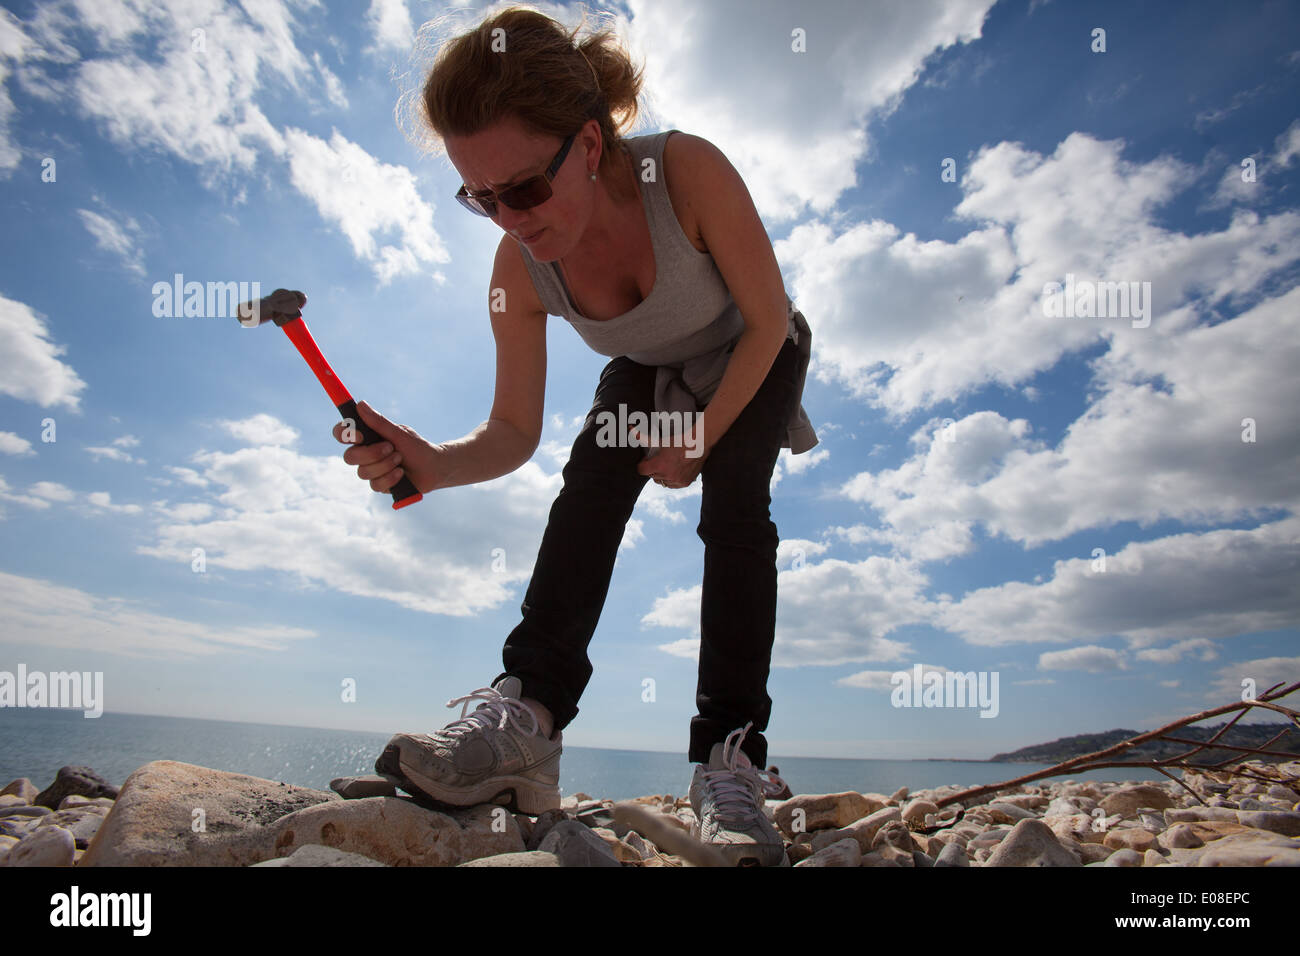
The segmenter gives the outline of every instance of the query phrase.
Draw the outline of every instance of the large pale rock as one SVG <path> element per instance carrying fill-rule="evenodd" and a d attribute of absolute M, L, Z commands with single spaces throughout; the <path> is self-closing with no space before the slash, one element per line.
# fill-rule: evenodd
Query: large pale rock
<path fill-rule="evenodd" d="M 275 857 L 274 836 L 269 847 L 262 829 L 287 814 L 326 801 L 343 802 L 336 794 L 173 761 L 154 761 L 139 768 L 128 778 L 78 866 L 244 866 Z M 195 831 L 201 818 L 203 830 Z"/>
<path fill-rule="evenodd" d="M 23 838 L 11 848 L 0 864 L 7 867 L 71 867 L 74 859 L 75 847 L 74 837 L 70 832 L 59 827 L 48 827 L 35 830 Z"/>
<path fill-rule="evenodd" d="M 1175 807 L 1175 801 L 1165 788 L 1154 785 L 1137 785 L 1122 788 L 1113 792 L 1100 801 L 1100 805 L 1107 816 L 1119 815 L 1125 818 L 1136 817 L 1139 809 L 1147 807 L 1159 810 Z"/>
<path fill-rule="evenodd" d="M 792 839 L 800 832 L 842 828 L 882 808 L 885 804 L 881 801 L 853 791 L 826 794 L 799 794 L 774 806 L 774 821 L 783 834 Z M 796 829 L 796 824 L 802 817 L 802 829 Z"/>
<path fill-rule="evenodd" d="M 1079 859 L 1059 842 L 1050 828 L 1038 820 L 1022 820 L 1014 826 L 1010 832 L 989 855 L 985 866 L 1056 866 L 1069 867 L 1081 865 Z"/>
<path fill-rule="evenodd" d="M 274 855 L 283 855 L 305 844 L 319 844 L 366 856 L 389 866 L 454 866 L 476 858 L 526 850 L 512 814 L 490 804 L 442 812 L 430 810 L 402 798 L 372 797 L 320 803 L 289 814 L 263 829 L 273 841 Z"/>
<path fill-rule="evenodd" d="M 857 867 L 861 865 L 863 855 L 862 850 L 857 840 L 850 838 L 845 838 L 796 863 L 795 867 Z"/>

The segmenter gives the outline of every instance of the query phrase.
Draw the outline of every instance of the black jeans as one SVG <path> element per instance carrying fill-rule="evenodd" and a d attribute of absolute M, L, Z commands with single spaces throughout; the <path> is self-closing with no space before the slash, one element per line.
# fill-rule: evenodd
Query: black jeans
<path fill-rule="evenodd" d="M 712 745 L 753 721 L 741 748 L 759 769 L 766 766 L 767 743 L 761 732 L 767 728 L 772 702 L 766 691 L 776 618 L 778 530 L 770 518 L 770 480 L 785 434 L 797 387 L 798 352 L 793 340 L 787 339 L 760 388 L 709 454 L 702 469 L 701 515 L 697 533 L 705 545 L 696 718 L 692 718 L 688 759 L 694 763 L 707 763 Z M 617 420 L 619 403 L 625 403 L 627 416 L 638 409 L 652 414 L 656 370 L 622 356 L 610 361 L 602 372 L 592 406 L 562 474 L 564 484 L 551 509 L 533 574 L 521 607 L 523 621 L 509 634 L 503 650 L 504 671 L 492 683 L 510 674 L 521 679 L 523 696 L 538 700 L 552 712 L 556 729 L 564 729 L 578 714 L 577 703 L 593 672 L 587 652 L 606 598 L 617 550 L 627 521 L 648 478 L 637 472 L 643 447 L 598 447 L 599 412 L 610 411 Z"/>

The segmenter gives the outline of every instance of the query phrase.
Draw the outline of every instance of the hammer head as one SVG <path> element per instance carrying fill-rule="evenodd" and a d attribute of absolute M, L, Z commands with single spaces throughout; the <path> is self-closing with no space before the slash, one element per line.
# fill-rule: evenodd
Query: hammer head
<path fill-rule="evenodd" d="M 280 326 L 301 316 L 301 309 L 308 300 L 302 292 L 283 289 L 279 289 L 260 299 L 242 303 L 238 306 L 237 315 L 239 323 L 246 327 L 255 327 L 269 320 Z"/>

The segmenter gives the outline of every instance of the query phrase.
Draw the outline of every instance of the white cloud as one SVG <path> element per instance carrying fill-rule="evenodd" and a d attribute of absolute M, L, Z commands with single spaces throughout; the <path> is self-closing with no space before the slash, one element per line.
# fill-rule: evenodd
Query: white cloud
<path fill-rule="evenodd" d="M 835 685 L 851 687 L 887 693 L 892 693 L 896 685 L 892 677 L 900 671 L 865 670 L 838 679 L 833 682 Z M 950 669 L 941 666 L 921 664 L 922 681 L 931 673 L 946 675 Z M 910 682 L 913 678 L 915 665 L 911 665 L 900 672 L 907 674 L 909 682 L 908 687 L 913 686 Z"/>
<path fill-rule="evenodd" d="M 1126 669 L 1126 664 L 1123 652 L 1099 646 L 1091 645 L 1040 654 L 1038 667 L 1045 670 L 1078 670 L 1090 672 L 1106 672 Z"/>
<path fill-rule="evenodd" d="M 935 623 L 973 644 L 988 646 L 1046 642 L 1059 643 L 1121 636 L 1134 648 L 1150 648 L 1172 641 L 1183 650 L 1204 648 L 1206 644 L 1195 641 L 1292 628 L 1300 617 L 1300 517 L 1294 516 L 1252 529 L 1191 532 L 1131 544 L 1105 559 L 1104 570 L 1089 557 L 1056 562 L 1051 580 L 1037 586 L 1014 581 L 969 592 L 959 600 L 942 606 Z"/>
<path fill-rule="evenodd" d="M 98 123 L 106 136 L 127 149 L 152 148 L 171 153 L 197 166 L 206 183 L 212 184 L 220 175 L 251 170 L 261 149 L 282 153 L 281 138 L 254 100 L 267 83 L 282 82 L 301 94 L 301 81 L 311 75 L 310 58 L 294 45 L 291 4 L 263 0 L 238 7 L 215 0 L 126 0 L 117 4 L 52 2 L 39 30 L 31 30 L 43 46 L 66 45 L 75 33 L 79 45 L 89 38 L 95 46 L 78 49 L 75 65 L 65 77 L 38 67 L 27 72 L 22 80 L 37 92 L 74 102 L 82 114 Z M 313 1 L 292 6 L 316 6 Z"/>
<path fill-rule="evenodd" d="M 341 81 L 325 63 L 319 52 L 314 52 L 312 59 L 326 91 L 326 95 L 334 106 L 345 111 L 349 106 L 346 94 Z"/>
<path fill-rule="evenodd" d="M 366 25 L 373 38 L 373 49 L 382 52 L 393 51 L 401 53 L 409 51 L 414 39 L 414 27 L 405 0 L 371 0 L 366 16 Z"/>
<path fill-rule="evenodd" d="M 1300 214 L 1285 212 L 1265 218 L 1239 209 L 1226 229 L 1187 236 L 1155 224 L 1155 210 L 1196 179 L 1186 165 L 1165 157 L 1137 164 L 1122 159 L 1122 144 L 1073 133 L 1047 158 L 1010 142 L 983 148 L 967 166 L 955 215 L 977 225 L 956 242 L 923 241 L 881 221 L 834 226 L 816 221 L 800 225 L 775 245 L 779 259 L 793 265 L 792 294 L 812 320 L 818 337 L 815 374 L 900 417 L 994 383 L 1017 388 L 1070 353 L 1104 342 L 1122 343 L 1142 335 L 1148 340 L 1173 334 L 1189 322 L 1188 303 L 1207 311 L 1235 297 L 1253 298 L 1265 279 L 1300 259 Z M 1043 314 L 1043 287 L 1071 275 L 1092 281 L 1150 282 L 1149 328 L 1137 328 L 1121 317 L 1050 319 Z"/>
<path fill-rule="evenodd" d="M 290 174 L 293 186 L 315 203 L 322 218 L 336 224 L 349 241 L 357 257 L 370 263 L 381 284 L 391 281 L 394 277 L 418 274 L 430 264 L 450 262 L 450 255 L 433 226 L 434 207 L 422 197 L 413 174 L 407 167 L 382 163 L 361 147 L 334 131 L 329 142 L 292 127 L 284 135 L 289 152 Z M 397 241 L 382 245 L 380 235 L 397 233 Z"/>
<path fill-rule="evenodd" d="M 916 82 L 928 57 L 937 51 L 978 38 L 992 0 L 957 0 L 874 6 L 870 16 L 846 16 L 842 3 L 801 3 L 795 16 L 785 0 L 732 0 L 702 3 L 685 0 L 632 0 L 630 21 L 620 29 L 636 59 L 645 61 L 651 114 L 665 125 L 686 130 L 707 130 L 706 137 L 723 151 L 744 177 L 759 211 L 766 219 L 787 220 L 809 208 L 829 214 L 845 191 L 856 185 L 857 164 L 869 150 L 867 127 L 870 119 L 895 108 L 903 92 Z M 803 30 L 806 52 L 795 52 L 794 28 Z"/>
<path fill-rule="evenodd" d="M 45 648 L 76 648 L 143 658 L 207 656 L 237 650 L 287 651 L 316 634 L 306 629 L 283 626 L 214 626 L 154 613 L 138 602 L 100 595 L 43 580 L 0 572 L 0 599 L 5 609 L 5 627 L 0 630 L 0 643 L 37 646 Z"/>
<path fill-rule="evenodd" d="M 1226 322 L 1118 337 L 1093 366 L 1103 391 L 1054 448 L 1032 438 L 1027 423 L 987 411 L 973 413 L 953 424 L 950 442 L 937 426 L 920 452 L 896 468 L 857 475 L 844 484 L 844 495 L 877 509 L 886 527 L 873 535 L 916 557 L 931 559 L 970 550 L 972 524 L 1030 546 L 1126 520 L 1148 523 L 1168 517 L 1186 521 L 1227 521 L 1300 506 L 1300 421 L 1293 412 L 1300 404 L 1300 381 L 1292 372 L 1300 363 L 1300 290 L 1299 286 L 1279 298 L 1267 300 Z M 1247 417 L 1255 422 L 1255 441 L 1242 441 Z"/>
<path fill-rule="evenodd" d="M 788 448 L 783 448 L 780 453 L 779 460 L 785 471 L 791 474 L 801 474 L 829 459 L 830 453 L 828 449 L 822 448 L 817 448 L 800 455 L 791 455 Z"/>
<path fill-rule="evenodd" d="M 35 454 L 32 444 L 27 440 L 11 432 L 0 431 L 0 453 L 22 456 Z"/>
<path fill-rule="evenodd" d="M 92 447 L 88 446 L 85 450 L 97 459 L 105 459 L 127 463 L 146 464 L 145 460 L 137 458 L 116 447 Z"/>
<path fill-rule="evenodd" d="M 909 563 L 875 556 L 857 563 L 831 559 L 778 573 L 778 609 L 772 666 L 834 665 L 852 662 L 905 660 L 912 649 L 908 644 L 887 637 L 894 629 L 907 624 L 927 621 L 934 613 L 921 594 L 929 581 Z M 692 630 L 693 637 L 658 647 L 669 654 L 693 658 L 697 649 L 702 585 L 672 591 L 656 600 L 641 624 Z"/>
<path fill-rule="evenodd" d="M 107 492 L 91 492 L 84 497 L 93 506 L 103 510 L 121 514 L 133 515 L 143 512 L 141 506 L 133 504 L 123 505 L 112 504 L 111 495 Z"/>
<path fill-rule="evenodd" d="M 16 110 L 8 91 L 8 81 L 10 74 L 10 63 L 23 60 L 29 45 L 29 41 L 21 26 L 21 22 L 7 9 L 0 8 L 0 178 L 8 178 L 19 164 L 22 156 L 22 150 L 12 141 L 9 126 Z"/>
<path fill-rule="evenodd" d="M 81 217 L 83 225 L 95 240 L 99 248 L 114 254 L 120 258 L 124 267 L 130 272 L 143 277 L 145 273 L 142 250 L 137 246 L 137 238 L 140 233 L 140 227 L 134 219 L 129 217 L 120 224 L 99 213 L 85 209 L 78 209 L 77 213 Z"/>
<path fill-rule="evenodd" d="M 80 393 L 87 385 L 72 368 L 57 358 L 67 351 L 66 347 L 54 344 L 50 339 L 50 332 L 42 316 L 25 304 L 0 294 L 0 393 L 45 407 L 62 406 L 72 411 L 79 411 Z"/>
<path fill-rule="evenodd" d="M 563 478 L 530 461 L 514 472 L 488 482 L 439 490 L 417 505 L 394 513 L 389 496 L 374 493 L 339 456 L 310 457 L 288 447 L 289 430 L 269 416 L 256 416 L 224 426 L 249 446 L 230 452 L 201 451 L 192 456 L 190 469 L 171 468 L 172 473 L 196 490 L 198 497 L 154 505 L 155 541 L 138 552 L 167 560 L 189 562 L 194 547 L 203 547 L 209 573 L 276 571 L 305 588 L 321 588 L 386 601 L 425 613 L 467 616 L 514 599 L 515 588 L 528 580 L 545 520 Z"/>
<path fill-rule="evenodd" d="M 264 413 L 258 413 L 248 418 L 240 420 L 224 420 L 217 423 L 221 428 L 240 441 L 254 445 L 294 445 L 300 436 L 298 431 L 271 415 Z M 172 469 L 179 474 L 184 469 Z"/>
<path fill-rule="evenodd" d="M 1216 659 L 1218 655 L 1216 647 L 1213 642 L 1205 639 L 1190 639 L 1174 643 L 1164 648 L 1149 648 L 1136 653 L 1135 658 L 1140 661 L 1147 661 L 1155 663 L 1170 664 L 1179 662 L 1183 657 L 1195 654 L 1198 660 L 1205 661 Z"/>

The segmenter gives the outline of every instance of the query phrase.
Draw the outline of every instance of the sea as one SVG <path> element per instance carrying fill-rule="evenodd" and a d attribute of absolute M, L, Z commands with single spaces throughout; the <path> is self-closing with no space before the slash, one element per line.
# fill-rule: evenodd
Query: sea
<path fill-rule="evenodd" d="M 326 791 L 334 778 L 373 773 L 375 761 L 392 734 L 106 712 L 88 720 L 80 710 L 6 707 L 0 710 L 0 786 L 19 777 L 28 777 L 39 790 L 49 785 L 63 765 L 88 766 L 119 788 L 135 769 L 153 760 L 172 760 Z M 912 791 L 946 785 L 973 786 L 1009 780 L 1050 766 L 1046 764 L 948 760 L 853 759 L 785 756 L 769 752 L 768 766 L 775 765 L 794 793 L 869 792 L 889 794 L 905 786 Z M 564 795 L 582 792 L 596 798 L 619 800 L 654 794 L 687 795 L 693 769 L 685 754 L 565 746 L 561 760 L 561 790 Z M 1142 767 L 1093 771 L 1045 780 L 1082 779 L 1135 781 L 1168 779 L 1162 774 Z"/>

